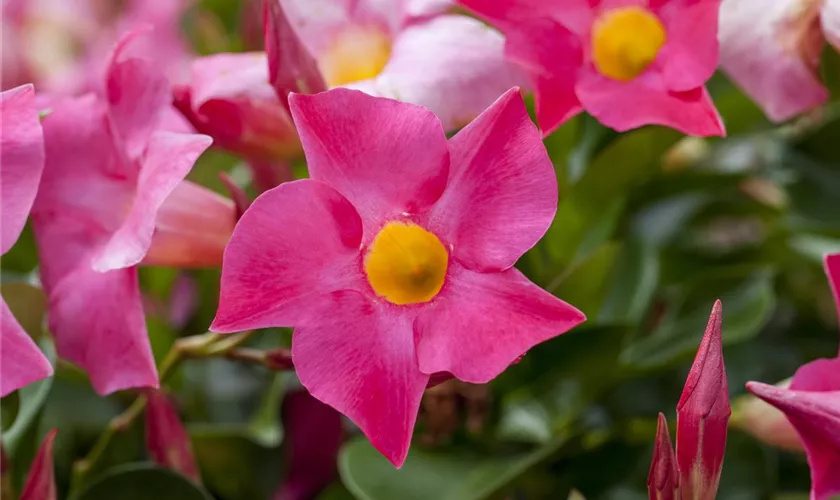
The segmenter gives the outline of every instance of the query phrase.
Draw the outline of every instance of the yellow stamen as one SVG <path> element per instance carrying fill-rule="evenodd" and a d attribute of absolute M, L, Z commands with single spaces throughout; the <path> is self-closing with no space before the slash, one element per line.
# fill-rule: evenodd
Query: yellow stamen
<path fill-rule="evenodd" d="M 624 7 L 607 11 L 599 16 L 594 25 L 592 32 L 592 55 L 595 66 L 602 75 L 621 81 L 629 81 L 641 74 L 656 58 L 659 51 L 666 41 L 666 31 L 660 20 L 650 11 L 641 7 Z"/>
<path fill-rule="evenodd" d="M 383 69 L 389 60 L 391 48 L 391 40 L 387 34 L 377 28 L 362 28 L 356 27 L 342 31 L 333 42 L 332 48 L 326 51 L 319 61 L 319 67 L 329 87 L 335 87 L 372 78 L 378 75 Z"/>
<path fill-rule="evenodd" d="M 365 271 L 369 282 L 376 294 L 392 303 L 399 305 L 412 304 L 428 302 L 437 295 L 443 286 L 448 266 L 448 253 L 437 237 L 416 224 L 397 222 L 389 222 L 375 237 L 364 262 Z"/>

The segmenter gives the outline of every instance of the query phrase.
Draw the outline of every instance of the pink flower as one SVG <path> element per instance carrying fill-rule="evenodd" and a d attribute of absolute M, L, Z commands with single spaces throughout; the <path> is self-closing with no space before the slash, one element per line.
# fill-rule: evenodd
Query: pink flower
<path fill-rule="evenodd" d="M 811 470 L 811 500 L 827 500 L 840 493 L 840 390 L 822 392 L 807 390 L 784 389 L 755 382 L 747 382 L 747 390 L 783 411 L 800 436 L 806 449 Z M 840 376 L 840 371 L 835 368 L 832 375 L 835 380 Z M 823 374 L 831 377 L 830 371 Z"/>
<path fill-rule="evenodd" d="M 727 424 L 731 413 L 726 375 L 722 352 L 721 324 L 722 320 L 722 306 L 720 301 L 715 302 L 708 324 L 677 407 L 677 442 L 676 453 L 679 466 L 681 495 L 683 499 L 715 500 L 724 457 L 727 432 Z"/>
<path fill-rule="evenodd" d="M 807 454 L 812 478 L 811 499 L 816 500 L 826 499 L 840 493 L 840 357 L 828 359 L 818 359 L 800 367 L 793 376 L 789 389 L 751 382 L 746 387 L 753 393 L 782 411 L 796 431 Z M 825 269 L 840 313 L 840 253 L 825 256 Z M 789 429 L 779 429 L 779 433 L 789 434 Z"/>
<path fill-rule="evenodd" d="M 189 43 L 180 28 L 181 18 L 192 0 L 128 0 L 116 6 L 114 2 L 103 2 L 96 0 L 9 0 L 3 3 L 2 55 L 3 59 L 3 87 L 33 80 L 41 90 L 69 95 L 98 90 L 109 49 L 122 34 L 143 26 L 155 26 L 156 35 L 139 41 L 134 47 L 135 53 L 153 58 L 168 76 L 178 81 L 184 79 L 190 54 Z"/>
<path fill-rule="evenodd" d="M 121 39 L 110 58 L 102 97 L 90 95 L 56 101 L 44 123 L 46 162 L 42 182 L 33 210 L 33 222 L 40 255 L 42 281 L 49 296 L 49 322 L 60 356 L 81 366 L 89 374 L 94 388 L 102 394 L 130 387 L 157 386 L 157 376 L 145 328 L 135 266 L 141 262 L 174 265 L 204 265 L 216 262 L 235 221 L 233 204 L 203 188 L 182 181 L 211 140 L 206 136 L 170 132 L 162 129 L 171 96 L 166 79 L 151 60 L 127 56 L 127 51 L 140 32 L 134 32 Z"/>
<path fill-rule="evenodd" d="M 656 437 L 651 465 L 648 477 L 648 488 L 650 500 L 676 500 L 680 498 L 679 481 L 679 472 L 677 462 L 671 442 L 667 422 L 665 417 L 661 412 L 658 417 Z"/>
<path fill-rule="evenodd" d="M 783 121 L 825 103 L 830 95 L 818 76 L 820 55 L 827 39 L 840 51 L 840 0 L 813 1 L 809 0 L 780 0 L 769 2 L 762 0 L 726 0 L 722 6 L 720 16 L 721 65 L 726 74 L 754 100 L 772 121 Z"/>
<path fill-rule="evenodd" d="M 704 136 L 724 136 L 724 127 L 704 85 L 714 72 L 718 62 L 717 24 L 720 0 L 458 0 L 462 4 L 495 25 L 506 34 L 505 55 L 526 70 L 536 94 L 536 109 L 538 121 L 545 134 L 549 134 L 570 118 L 585 110 L 607 126 L 622 131 L 650 124 L 665 125 L 691 135 Z"/>
<path fill-rule="evenodd" d="M 510 90 L 448 142 L 439 119 L 425 108 L 343 89 L 313 95 L 291 94 L 290 107 L 305 150 L 312 179 L 286 183 L 261 195 L 243 215 L 225 252 L 219 310 L 210 329 L 221 333 L 276 326 L 296 326 L 291 355 L 300 380 L 313 396 L 351 418 L 388 459 L 399 467 L 405 460 L 423 391 L 433 373 L 447 372 L 467 382 L 482 383 L 494 378 L 528 349 L 583 322 L 583 314 L 530 282 L 512 266 L 548 229 L 557 208 L 557 189 L 554 171 L 537 131 L 529 119 L 517 89 Z"/>
<path fill-rule="evenodd" d="M 45 437 L 38 449 L 37 454 L 31 466 L 21 495 L 19 500 L 57 500 L 57 489 L 55 479 L 53 455 L 54 442 L 59 429 L 52 429 Z"/>
<path fill-rule="evenodd" d="M 5 254 L 18 239 L 34 201 L 44 166 L 44 140 L 37 109 L 34 103 L 34 89 L 32 85 L 26 85 L 0 93 L 0 194 L 0 253 Z M 51 375 L 52 368 L 47 360 L 10 311 L 5 301 L 0 297 L 0 371 L 0 395 L 4 396 L 23 386 Z"/>
<path fill-rule="evenodd" d="M 153 461 L 165 467 L 180 473 L 196 482 L 200 482 L 200 477 L 193 453 L 190 438 L 179 417 L 176 409 L 165 393 L 155 390 L 150 390 L 146 392 L 148 404 L 146 411 L 146 425 L 145 430 L 146 448 Z"/>

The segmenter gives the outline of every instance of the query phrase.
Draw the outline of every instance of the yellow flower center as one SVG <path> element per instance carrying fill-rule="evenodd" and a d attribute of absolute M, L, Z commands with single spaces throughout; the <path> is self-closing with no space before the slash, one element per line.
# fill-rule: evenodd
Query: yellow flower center
<path fill-rule="evenodd" d="M 660 20 L 649 10 L 639 7 L 625 7 L 610 10 L 600 15 L 594 24 L 592 32 L 592 56 L 595 67 L 605 76 L 622 81 L 632 80 L 644 71 L 655 59 L 659 51 L 666 41 L 666 32 Z"/>
<path fill-rule="evenodd" d="M 389 60 L 391 49 L 391 40 L 387 34 L 377 28 L 363 28 L 355 27 L 343 31 L 336 37 L 331 48 L 325 52 L 319 61 L 319 68 L 327 84 L 331 88 L 375 77 L 381 72 Z"/>
<path fill-rule="evenodd" d="M 365 271 L 369 282 L 376 294 L 392 303 L 399 305 L 412 304 L 428 302 L 437 295 L 443 286 L 448 266 L 448 253 L 437 237 L 416 224 L 397 222 L 389 222 L 375 237 L 364 262 Z"/>

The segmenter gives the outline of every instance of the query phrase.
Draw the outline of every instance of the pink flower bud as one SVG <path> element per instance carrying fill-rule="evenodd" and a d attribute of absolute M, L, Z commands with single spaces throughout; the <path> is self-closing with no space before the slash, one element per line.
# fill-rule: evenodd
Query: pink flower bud
<path fill-rule="evenodd" d="M 722 351 L 721 326 L 722 320 L 722 306 L 720 301 L 715 301 L 705 333 L 690 371 L 677 408 L 677 445 L 676 452 L 680 474 L 681 499 L 686 500 L 715 500 L 725 452 L 727 425 L 731 412 L 728 396 L 728 389 Z"/>
<path fill-rule="evenodd" d="M 56 500 L 57 494 L 54 472 L 53 461 L 53 451 L 54 443 L 58 430 L 53 428 L 45 437 L 31 466 L 20 500 Z"/>
<path fill-rule="evenodd" d="M 659 413 L 657 425 L 657 431 L 652 460 L 648 478 L 648 488 L 650 500 L 677 500 L 679 496 L 679 473 L 666 419 L 663 414 Z"/>
<path fill-rule="evenodd" d="M 201 481 L 192 451 L 190 439 L 180 419 L 174 406 L 164 393 L 157 391 L 147 391 L 148 403 L 146 414 L 146 447 L 150 456 L 156 463 L 180 473 L 197 482 Z"/>

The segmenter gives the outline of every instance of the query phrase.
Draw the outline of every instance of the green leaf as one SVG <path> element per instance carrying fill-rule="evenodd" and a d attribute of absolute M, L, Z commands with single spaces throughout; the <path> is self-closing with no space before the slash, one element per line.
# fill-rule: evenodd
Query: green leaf
<path fill-rule="evenodd" d="M 17 417 L 11 427 L 2 436 L 5 452 L 14 457 L 22 445 L 26 447 L 26 442 L 35 439 L 31 435 L 35 430 L 40 415 L 52 387 L 53 377 L 49 377 L 40 381 L 28 385 L 18 390 L 19 398 L 19 408 Z M 55 351 L 51 341 L 45 340 L 40 343 L 52 365 L 56 362 Z"/>
<path fill-rule="evenodd" d="M 94 482 L 86 489 L 72 498 L 74 500 L 212 500 L 211 496 L 202 488 L 178 473 L 150 464 L 139 464 L 135 463 L 113 468 Z"/>
<path fill-rule="evenodd" d="M 769 319 L 775 308 L 776 300 L 769 272 L 758 272 L 749 278 L 731 286 L 724 280 L 716 280 L 713 294 L 689 294 L 674 302 L 671 307 L 672 311 L 649 336 L 634 339 L 626 345 L 620 358 L 623 365 L 637 369 L 649 369 L 665 366 L 695 352 L 704 332 L 715 296 L 714 291 L 720 291 L 723 305 L 723 341 L 725 345 L 742 342 L 756 335 Z"/>
<path fill-rule="evenodd" d="M 358 500 L 482 500 L 503 488 L 526 470 L 545 459 L 560 447 L 564 441 L 557 440 L 529 451 L 494 454 L 467 452 L 437 452 L 412 449 L 402 469 L 397 469 L 363 438 L 359 437 L 345 444 L 340 453 L 339 468 L 342 479 L 348 489 Z"/>
<path fill-rule="evenodd" d="M 614 268 L 608 294 L 599 312 L 598 319 L 599 323 L 625 324 L 634 325 L 640 323 L 652 300 L 657 288 L 659 273 L 659 262 L 656 250 L 653 246 L 640 238 L 632 238 L 624 243 L 618 253 L 618 258 Z"/>

